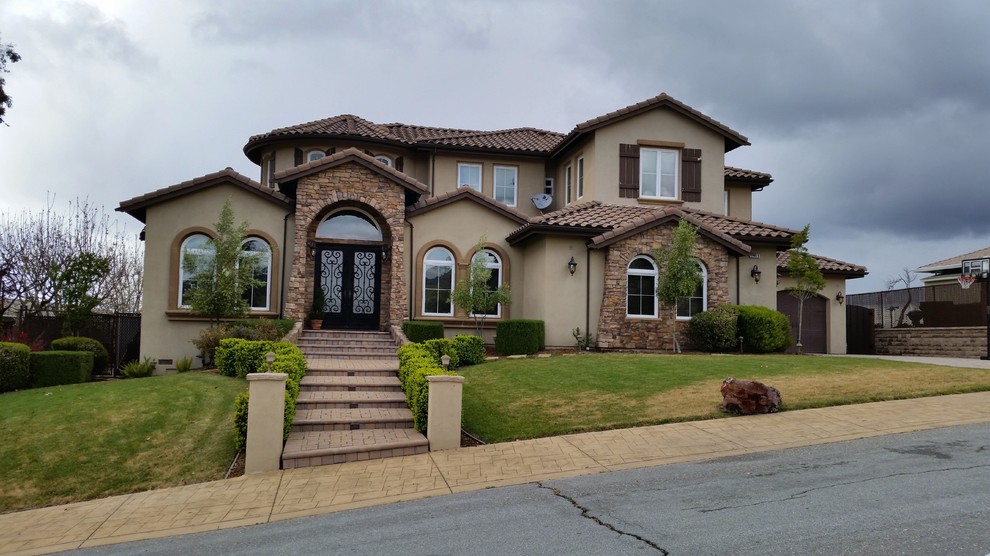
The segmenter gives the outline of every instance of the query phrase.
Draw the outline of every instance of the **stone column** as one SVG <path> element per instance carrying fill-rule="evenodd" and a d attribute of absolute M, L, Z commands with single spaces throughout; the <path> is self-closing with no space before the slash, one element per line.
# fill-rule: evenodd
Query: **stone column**
<path fill-rule="evenodd" d="M 246 474 L 279 470 L 282 447 L 285 400 L 285 382 L 288 375 L 284 373 L 252 373 L 247 375 L 249 386 L 249 398 L 245 469 Z"/>
<path fill-rule="evenodd" d="M 427 376 L 426 380 L 430 383 L 429 407 L 426 419 L 426 437 L 430 442 L 430 451 L 461 447 L 461 391 L 464 386 L 464 376 L 438 375 L 436 376 Z"/>

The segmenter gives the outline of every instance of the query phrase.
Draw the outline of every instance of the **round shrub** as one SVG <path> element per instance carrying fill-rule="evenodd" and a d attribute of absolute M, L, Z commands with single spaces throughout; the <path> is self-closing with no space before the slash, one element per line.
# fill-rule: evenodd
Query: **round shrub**
<path fill-rule="evenodd" d="M 789 318 L 781 312 L 761 306 L 736 306 L 739 313 L 738 324 L 738 334 L 743 337 L 743 350 L 748 353 L 759 353 L 782 352 L 792 344 Z"/>
<path fill-rule="evenodd" d="M 457 335 L 452 339 L 453 345 L 453 349 L 457 353 L 460 366 L 474 365 L 485 362 L 486 352 L 483 339 L 475 335 Z"/>
<path fill-rule="evenodd" d="M 26 344 L 0 342 L 0 393 L 26 388 L 30 383 L 30 349 Z"/>
<path fill-rule="evenodd" d="M 51 341 L 51 349 L 58 351 L 88 351 L 92 353 L 94 357 L 93 374 L 104 374 L 109 365 L 110 358 L 108 351 L 100 341 L 91 338 L 83 337 L 66 337 Z"/>
<path fill-rule="evenodd" d="M 713 353 L 736 351 L 738 347 L 738 331 L 737 324 L 739 312 L 733 307 L 723 306 L 694 315 L 689 323 L 688 330 L 688 335 L 694 348 L 701 351 Z"/>

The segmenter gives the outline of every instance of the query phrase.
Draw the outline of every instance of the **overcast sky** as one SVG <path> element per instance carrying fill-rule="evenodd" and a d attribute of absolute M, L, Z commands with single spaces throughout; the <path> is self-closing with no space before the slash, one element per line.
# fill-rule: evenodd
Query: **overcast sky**
<path fill-rule="evenodd" d="M 116 0 L 96 1 L 0 0 L 0 42 L 14 44 L 23 61 L 8 66 L 6 90 L 15 100 L 0 131 L 0 213 L 42 207 L 51 192 L 59 208 L 83 196 L 111 211 L 120 201 L 229 166 L 257 180 L 260 171 L 241 152 L 249 135 L 347 112 L 375 121 L 476 129 L 499 129 L 528 126 L 568 133 L 578 123 L 665 91 L 747 136 L 753 145 L 728 153 L 726 164 L 772 173 L 775 183 L 754 196 L 754 219 L 795 228 L 811 223 L 812 252 L 867 266 L 871 275 L 848 283 L 848 292 L 876 291 L 901 270 L 990 245 L 990 199 L 985 151 L 990 137 L 990 3 L 985 0 L 780 2 L 736 1 L 404 1 Z M 121 214 L 130 232 L 140 231 L 140 222 Z"/>

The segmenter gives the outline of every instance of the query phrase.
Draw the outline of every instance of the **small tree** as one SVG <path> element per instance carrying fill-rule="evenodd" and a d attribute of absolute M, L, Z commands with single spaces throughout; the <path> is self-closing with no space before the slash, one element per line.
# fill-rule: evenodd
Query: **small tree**
<path fill-rule="evenodd" d="M 247 313 L 248 301 L 244 295 L 245 291 L 261 284 L 254 276 L 254 266 L 259 262 L 259 254 L 242 251 L 242 245 L 249 224 L 245 221 L 236 226 L 233 210 L 229 200 L 224 204 L 215 226 L 217 237 L 209 239 L 209 254 L 188 253 L 184 259 L 185 269 L 193 275 L 193 285 L 190 291 L 191 313 L 209 317 L 212 326 L 218 325 L 222 318 L 241 318 Z"/>
<path fill-rule="evenodd" d="M 802 343 L 803 308 L 805 300 L 815 296 L 825 287 L 825 281 L 818 263 L 808 251 L 805 245 L 809 239 L 810 225 L 806 225 L 803 230 L 792 236 L 787 267 L 790 276 L 796 284 L 785 289 L 787 292 L 799 300 L 797 341 L 796 346 L 799 354 L 801 353 Z"/>
<path fill-rule="evenodd" d="M 451 301 L 458 307 L 474 318 L 477 336 L 481 336 L 482 330 L 486 317 L 496 312 L 499 304 L 506 305 L 511 304 L 510 286 L 496 283 L 498 281 L 487 266 L 487 261 L 484 249 L 485 237 L 482 237 L 476 246 L 467 277 L 457 282 L 451 294 Z"/>
<path fill-rule="evenodd" d="M 670 307 L 669 316 L 669 324 L 672 336 L 674 352 L 680 353 L 681 349 L 676 330 L 676 306 L 679 298 L 690 296 L 695 292 L 702 280 L 701 271 L 693 255 L 696 241 L 696 227 L 682 218 L 674 230 L 671 246 L 654 249 L 654 258 L 659 271 L 656 295 L 661 305 Z"/>
<path fill-rule="evenodd" d="M 102 302 L 101 294 L 94 289 L 101 277 L 110 271 L 110 258 L 97 256 L 92 253 L 84 252 L 70 258 L 65 268 L 52 267 L 58 313 L 63 317 L 63 335 L 79 336 L 79 330 L 91 322 L 93 310 Z"/>

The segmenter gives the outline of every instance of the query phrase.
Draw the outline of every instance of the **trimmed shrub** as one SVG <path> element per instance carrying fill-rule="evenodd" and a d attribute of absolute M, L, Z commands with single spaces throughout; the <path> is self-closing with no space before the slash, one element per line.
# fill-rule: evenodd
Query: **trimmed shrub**
<path fill-rule="evenodd" d="M 286 374 L 283 439 L 287 438 L 294 420 L 296 403 L 300 390 L 299 384 L 306 373 L 306 359 L 297 346 L 288 342 L 254 341 L 233 338 L 223 339 L 217 350 L 217 365 L 222 375 L 244 378 L 248 373 L 265 372 L 266 363 L 265 356 L 270 350 L 276 355 L 269 372 Z M 235 442 L 239 448 L 244 448 L 246 441 L 248 402 L 249 395 L 246 391 L 235 400 L 235 413 L 234 418 Z"/>
<path fill-rule="evenodd" d="M 233 420 L 235 432 L 235 446 L 238 451 L 245 449 L 248 424 L 248 416 L 249 394 L 247 390 L 237 395 L 234 402 L 234 411 Z"/>
<path fill-rule="evenodd" d="M 110 358 L 108 351 L 102 343 L 95 339 L 84 337 L 66 337 L 51 341 L 51 349 L 59 351 L 88 351 L 93 353 L 94 359 L 93 370 L 94 374 L 101 374 L 105 373 L 109 365 Z"/>
<path fill-rule="evenodd" d="M 156 366 L 149 357 L 145 357 L 143 361 L 139 362 L 135 360 L 128 363 L 122 368 L 122 374 L 128 378 L 143 378 L 151 376 Z"/>
<path fill-rule="evenodd" d="M 430 352 L 422 344 L 410 343 L 399 347 L 398 354 L 400 364 L 398 374 L 402 388 L 406 395 L 408 404 L 413 415 L 415 429 L 421 433 L 425 434 L 427 430 L 428 408 L 428 385 L 427 376 L 446 375 L 457 376 L 457 373 L 446 371 L 436 362 Z"/>
<path fill-rule="evenodd" d="M 748 353 L 767 353 L 784 351 L 792 343 L 789 320 L 786 315 L 778 311 L 760 306 L 736 306 L 739 316 L 737 324 L 738 335 L 743 337 L 743 350 Z"/>
<path fill-rule="evenodd" d="M 478 364 L 485 362 L 486 352 L 483 339 L 481 337 L 473 335 L 457 335 L 452 339 L 453 349 L 457 354 L 460 367 Z"/>
<path fill-rule="evenodd" d="M 0 393 L 10 391 L 27 388 L 31 383 L 30 360 L 31 350 L 28 345 L 17 343 L 0 342 Z"/>
<path fill-rule="evenodd" d="M 229 337 L 246 339 L 251 340 L 259 340 L 278 341 L 290 331 L 296 321 L 289 319 L 271 319 L 261 318 L 259 319 L 249 319 L 236 321 L 229 323 L 226 327 L 229 332 Z"/>
<path fill-rule="evenodd" d="M 403 332 L 410 341 L 414 343 L 421 343 L 427 340 L 444 338 L 444 327 L 442 322 L 428 321 L 417 321 L 411 320 L 409 321 L 404 321 L 402 327 Z"/>
<path fill-rule="evenodd" d="M 688 328 L 688 336 L 694 348 L 706 352 L 729 352 L 738 350 L 738 330 L 737 323 L 739 314 L 735 307 L 723 306 L 696 314 L 690 320 Z"/>
<path fill-rule="evenodd" d="M 518 319 L 499 322 L 496 327 L 495 350 L 498 355 L 534 354 L 545 347 L 545 337 L 544 322 L 540 320 L 526 320 Z"/>
<path fill-rule="evenodd" d="M 446 354 L 450 357 L 450 360 L 448 369 L 451 370 L 458 368 L 460 364 L 459 356 L 454 347 L 454 343 L 451 339 L 443 338 L 425 340 L 421 345 L 428 351 L 436 363 L 442 367 L 442 362 L 441 357 Z"/>
<path fill-rule="evenodd" d="M 30 353 L 31 387 L 43 387 L 86 382 L 92 380 L 93 358 L 92 352 L 86 351 L 46 351 Z"/>

